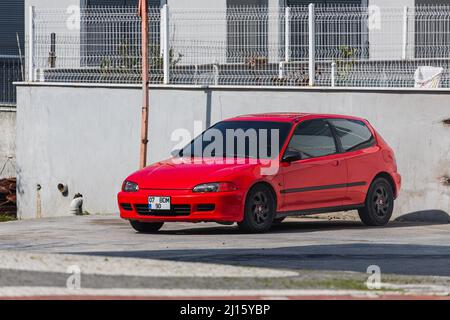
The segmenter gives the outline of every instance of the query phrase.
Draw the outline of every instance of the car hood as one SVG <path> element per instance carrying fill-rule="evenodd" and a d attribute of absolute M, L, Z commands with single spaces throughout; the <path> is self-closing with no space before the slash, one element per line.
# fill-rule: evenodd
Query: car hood
<path fill-rule="evenodd" d="M 259 164 L 240 164 L 210 163 L 206 164 L 192 159 L 185 159 L 180 163 L 175 163 L 170 159 L 152 165 L 129 176 L 127 180 L 138 183 L 140 189 L 169 189 L 190 190 L 198 184 L 214 182 L 224 182 L 230 180 L 234 174 L 240 173 L 244 170 L 253 170 Z"/>

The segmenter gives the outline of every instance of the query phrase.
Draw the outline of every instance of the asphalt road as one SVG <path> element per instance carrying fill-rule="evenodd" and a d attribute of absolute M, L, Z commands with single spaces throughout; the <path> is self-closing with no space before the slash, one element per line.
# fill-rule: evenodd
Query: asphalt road
<path fill-rule="evenodd" d="M 434 224 L 395 222 L 384 228 L 366 228 L 358 222 L 346 221 L 330 221 L 314 219 L 290 219 L 267 234 L 253 235 L 242 234 L 233 226 L 221 226 L 214 224 L 188 224 L 184 223 L 168 224 L 157 234 L 137 234 L 123 221 L 113 216 L 89 216 L 85 217 L 60 218 L 13 222 L 0 224 L 0 287 L 63 287 L 67 278 L 66 267 L 78 263 L 86 273 L 83 282 L 85 287 L 100 289 L 116 288 L 165 289 L 214 289 L 229 290 L 260 289 L 286 289 L 313 288 L 361 289 L 359 285 L 367 276 L 367 268 L 371 265 L 377 265 L 389 280 L 396 279 L 403 283 L 427 283 L 431 278 L 433 283 L 450 285 L 450 224 Z"/>

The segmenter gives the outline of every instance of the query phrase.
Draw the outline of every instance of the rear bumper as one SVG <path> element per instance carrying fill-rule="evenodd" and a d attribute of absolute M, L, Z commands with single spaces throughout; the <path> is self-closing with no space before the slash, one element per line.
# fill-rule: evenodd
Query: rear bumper
<path fill-rule="evenodd" d="M 393 174 L 393 178 L 395 185 L 396 189 L 395 195 L 396 199 L 399 195 L 401 189 L 402 183 L 402 179 L 400 174 L 399 173 L 395 173 Z"/>
<path fill-rule="evenodd" d="M 144 222 L 241 222 L 243 219 L 243 213 L 244 195 L 240 192 L 206 193 L 196 194 L 189 190 L 140 190 L 139 192 L 133 193 L 120 192 L 118 195 L 118 202 L 121 218 L 128 220 L 136 220 Z M 163 196 L 171 197 L 171 202 L 172 208 L 171 212 L 145 212 L 149 196 Z M 181 206 L 185 208 L 189 207 L 189 212 L 179 213 L 175 208 Z"/>

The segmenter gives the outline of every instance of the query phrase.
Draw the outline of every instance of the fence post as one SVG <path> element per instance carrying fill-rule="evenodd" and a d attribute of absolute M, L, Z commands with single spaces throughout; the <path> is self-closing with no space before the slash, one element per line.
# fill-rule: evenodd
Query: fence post
<path fill-rule="evenodd" d="M 314 4 L 309 4 L 309 85 L 314 87 L 315 83 L 315 9 Z"/>
<path fill-rule="evenodd" d="M 407 59 L 407 55 L 408 39 L 408 8 L 409 7 L 405 6 L 403 12 L 403 25 L 402 36 L 403 34 L 402 43 L 402 59 L 405 60 Z"/>
<path fill-rule="evenodd" d="M 170 46 L 169 39 L 170 35 L 169 18 L 169 7 L 167 4 L 163 4 L 162 13 L 161 17 L 163 22 L 162 36 L 162 40 L 163 62 L 163 71 L 164 77 L 163 84 L 170 84 Z"/>
<path fill-rule="evenodd" d="M 50 49 L 49 56 L 49 60 L 50 68 L 55 68 L 56 66 L 56 33 L 51 33 Z"/>
<path fill-rule="evenodd" d="M 35 49 L 34 45 L 35 37 L 35 24 L 34 26 L 35 7 L 30 5 L 29 10 L 29 32 L 28 47 L 29 45 L 28 52 L 28 81 L 33 82 L 35 78 L 35 65 L 34 61 Z"/>
<path fill-rule="evenodd" d="M 219 84 L 219 67 L 218 63 L 216 63 L 213 65 L 214 75 L 214 85 L 218 86 Z"/>
<path fill-rule="evenodd" d="M 285 62 L 281 61 L 280 63 L 279 61 L 278 69 L 279 73 L 278 71 L 278 77 L 279 79 L 283 79 L 284 75 L 284 66 Z"/>
<path fill-rule="evenodd" d="M 335 87 L 335 83 L 336 67 L 336 63 L 334 60 L 331 64 L 331 87 Z"/>
<path fill-rule="evenodd" d="M 291 53 L 291 8 L 286 6 L 285 11 L 285 62 L 289 62 L 290 61 Z"/>

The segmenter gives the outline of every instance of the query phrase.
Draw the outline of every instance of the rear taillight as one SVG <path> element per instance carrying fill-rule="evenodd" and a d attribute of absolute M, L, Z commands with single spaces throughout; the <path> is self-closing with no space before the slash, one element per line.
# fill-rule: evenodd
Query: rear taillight
<path fill-rule="evenodd" d="M 382 153 L 384 161 L 388 162 L 386 163 L 391 163 L 393 166 L 395 171 L 397 171 L 397 164 L 394 152 L 391 150 L 383 150 Z"/>

